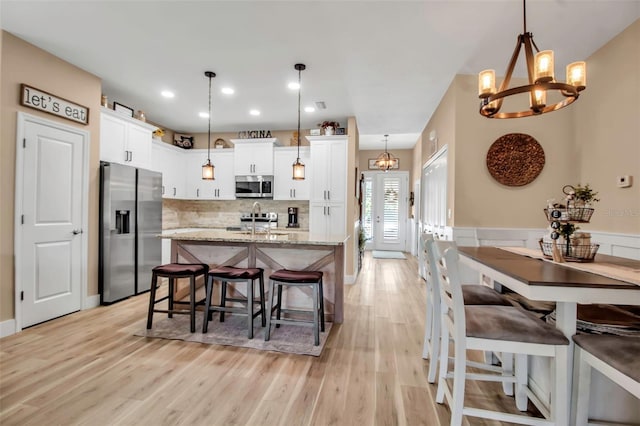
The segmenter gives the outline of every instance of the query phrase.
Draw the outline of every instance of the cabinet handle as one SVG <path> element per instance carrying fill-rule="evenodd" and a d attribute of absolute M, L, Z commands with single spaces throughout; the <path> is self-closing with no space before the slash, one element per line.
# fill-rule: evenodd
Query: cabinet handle
<path fill-rule="evenodd" d="M 293 189 L 293 198 L 296 198 L 296 191 L 297 190 Z"/>
<path fill-rule="evenodd" d="M 330 190 L 327 190 L 327 200 L 330 200 Z"/>
<path fill-rule="evenodd" d="M 165 195 L 165 187 L 166 186 L 162 185 L 162 195 Z"/>
<path fill-rule="evenodd" d="M 132 160 L 133 155 L 132 151 L 129 151 L 130 159 L 131 162 Z"/>
<path fill-rule="evenodd" d="M 173 196 L 176 196 L 176 189 L 174 186 L 173 191 Z"/>
<path fill-rule="evenodd" d="M 197 192 L 196 193 L 197 197 L 199 197 L 199 188 L 197 188 Z"/>
<path fill-rule="evenodd" d="M 327 215 L 330 215 L 330 206 L 327 206 Z"/>

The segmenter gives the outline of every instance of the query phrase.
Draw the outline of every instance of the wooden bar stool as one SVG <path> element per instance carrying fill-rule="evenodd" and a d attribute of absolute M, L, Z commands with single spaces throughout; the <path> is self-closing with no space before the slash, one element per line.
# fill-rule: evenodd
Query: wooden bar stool
<path fill-rule="evenodd" d="M 190 331 L 195 333 L 195 314 L 196 306 L 204 304 L 204 299 L 196 301 L 196 290 L 195 286 L 197 277 L 201 275 L 206 278 L 209 268 L 207 264 L 188 264 L 173 263 L 154 267 L 152 271 L 152 283 L 151 283 L 147 325 L 147 329 L 152 329 L 153 312 L 167 313 L 169 318 L 172 318 L 173 314 L 190 314 Z M 179 278 L 190 278 L 190 301 L 174 301 L 175 282 Z M 157 282 L 159 277 L 168 278 L 168 295 L 157 300 L 156 299 Z M 168 309 L 164 310 L 154 308 L 155 304 L 163 301 L 168 299 Z M 189 305 L 189 309 L 174 310 L 174 304 L 184 304 Z"/>
<path fill-rule="evenodd" d="M 268 312 L 265 335 L 265 341 L 270 340 L 270 329 L 273 322 L 277 327 L 281 324 L 289 324 L 303 326 L 312 326 L 314 329 L 314 336 L 315 346 L 320 345 L 319 333 L 325 330 L 323 284 L 322 282 L 323 272 L 319 271 L 298 271 L 282 269 L 275 272 L 270 275 Z M 306 287 L 310 287 L 312 290 L 313 307 L 311 311 L 296 309 L 282 309 L 282 286 Z M 287 319 L 281 319 L 281 312 L 290 313 L 296 313 L 313 314 L 313 320 Z M 277 301 L 275 305 L 273 303 L 273 298 L 277 286 Z M 276 319 L 272 319 L 272 312 L 276 310 Z"/>
<path fill-rule="evenodd" d="M 220 322 L 224 322 L 224 316 L 226 312 L 242 314 L 247 316 L 248 326 L 248 338 L 253 339 L 253 319 L 259 315 L 261 316 L 261 325 L 265 327 L 265 303 L 263 274 L 264 270 L 261 268 L 239 268 L 231 266 L 222 266 L 211 269 L 208 274 L 208 279 L 206 289 L 205 311 L 203 325 L 203 333 L 207 333 L 208 323 L 212 317 L 213 312 L 220 312 Z M 246 282 L 246 298 L 237 298 L 227 297 L 227 283 Z M 220 305 L 211 305 L 213 285 L 215 280 L 221 281 L 221 300 Z M 226 301 L 245 303 L 246 307 L 230 307 L 226 306 Z M 256 300 L 254 292 L 254 285 L 256 278 L 259 282 L 259 300 Z M 259 310 L 254 312 L 254 305 L 259 305 Z"/>
<path fill-rule="evenodd" d="M 574 393 L 577 393 L 576 426 L 582 426 L 588 424 L 591 373 L 591 369 L 594 368 L 640 400 L 640 337 L 607 335 L 597 335 L 581 334 L 573 336 L 578 357 L 578 381 L 574 385 Z"/>

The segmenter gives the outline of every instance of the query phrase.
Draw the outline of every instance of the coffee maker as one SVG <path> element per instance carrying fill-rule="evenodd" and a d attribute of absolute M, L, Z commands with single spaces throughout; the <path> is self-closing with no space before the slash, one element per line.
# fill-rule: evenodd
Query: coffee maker
<path fill-rule="evenodd" d="M 296 207 L 288 207 L 288 221 L 287 228 L 297 228 L 299 227 L 298 218 L 298 208 Z"/>

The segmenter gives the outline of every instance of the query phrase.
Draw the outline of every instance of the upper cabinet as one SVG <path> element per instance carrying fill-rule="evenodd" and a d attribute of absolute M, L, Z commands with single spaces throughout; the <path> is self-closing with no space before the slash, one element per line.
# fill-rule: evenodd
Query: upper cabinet
<path fill-rule="evenodd" d="M 318 137 L 306 136 L 311 145 L 310 151 L 311 157 L 311 171 L 310 176 L 311 188 L 310 201 L 345 203 L 347 168 L 347 140 L 346 136 L 316 136 Z"/>
<path fill-rule="evenodd" d="M 214 180 L 202 180 L 202 165 L 206 163 L 207 157 L 207 149 L 199 149 L 197 150 L 191 150 L 186 153 L 185 176 L 186 174 L 186 193 L 184 198 L 196 200 L 231 200 L 235 199 L 235 179 L 233 169 L 233 163 L 234 149 L 217 149 L 211 150 L 210 157 L 211 161 L 214 166 Z"/>
<path fill-rule="evenodd" d="M 257 175 L 274 175 L 274 146 L 277 142 L 277 138 L 262 138 L 260 139 L 230 139 L 234 146 L 235 153 L 234 158 L 234 171 L 236 176 Z"/>
<path fill-rule="evenodd" d="M 305 166 L 305 180 L 292 180 L 292 166 L 298 157 L 298 152 L 297 147 L 280 147 L 275 148 L 274 159 L 274 200 L 309 200 L 310 190 L 310 181 L 309 177 L 311 172 L 310 147 L 300 147 L 300 160 Z"/>
<path fill-rule="evenodd" d="M 186 161 L 184 150 L 162 142 L 153 140 L 152 145 L 152 162 L 151 169 L 162 173 L 162 194 L 163 198 L 168 198 L 179 199 L 186 198 L 185 190 L 186 186 L 186 179 L 184 172 Z"/>
<path fill-rule="evenodd" d="M 126 117 L 111 110 L 104 108 L 101 111 L 100 136 L 100 160 L 118 163 L 148 169 L 152 167 L 151 155 L 152 145 L 152 133 L 157 127 L 145 123 L 135 119 Z"/>

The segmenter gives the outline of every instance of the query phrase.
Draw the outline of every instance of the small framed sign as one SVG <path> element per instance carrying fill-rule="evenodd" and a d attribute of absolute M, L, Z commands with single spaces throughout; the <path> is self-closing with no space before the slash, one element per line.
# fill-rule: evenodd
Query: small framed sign
<path fill-rule="evenodd" d="M 89 123 L 89 108 L 72 102 L 65 99 L 41 90 L 32 87 L 25 84 L 21 84 L 21 105 L 45 112 L 54 115 L 76 122 L 86 125 Z"/>
<path fill-rule="evenodd" d="M 133 109 L 126 106 L 117 102 L 113 102 L 113 110 L 118 113 L 131 118 L 134 116 L 134 111 Z"/>

